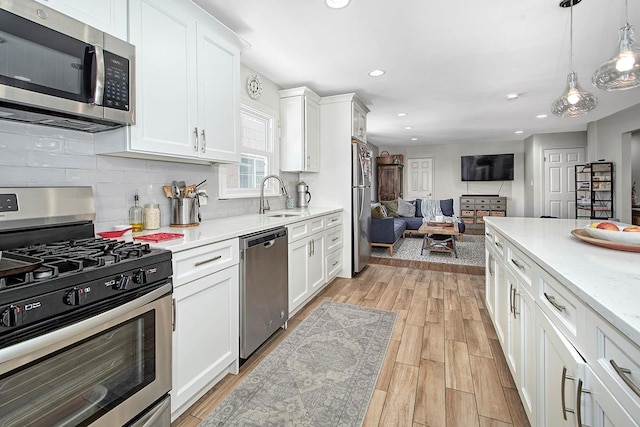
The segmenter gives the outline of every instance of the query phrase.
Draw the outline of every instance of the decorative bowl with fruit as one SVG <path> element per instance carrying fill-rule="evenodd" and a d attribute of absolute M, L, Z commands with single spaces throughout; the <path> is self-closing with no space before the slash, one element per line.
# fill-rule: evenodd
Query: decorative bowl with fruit
<path fill-rule="evenodd" d="M 608 221 L 598 221 L 584 227 L 584 231 L 590 236 L 596 238 L 620 243 L 635 244 L 640 245 L 640 226 Z"/>

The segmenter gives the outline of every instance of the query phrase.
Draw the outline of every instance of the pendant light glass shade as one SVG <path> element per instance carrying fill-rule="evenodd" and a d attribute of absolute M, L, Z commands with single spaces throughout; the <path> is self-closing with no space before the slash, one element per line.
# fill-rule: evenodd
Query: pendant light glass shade
<path fill-rule="evenodd" d="M 553 114 L 563 117 L 576 117 L 587 113 L 595 108 L 597 104 L 597 100 L 596 96 L 582 89 L 577 80 L 577 74 L 572 71 L 567 78 L 567 85 L 565 90 L 559 98 L 554 101 L 551 110 Z"/>
<path fill-rule="evenodd" d="M 626 23 L 620 30 L 619 50 L 618 54 L 603 64 L 594 74 L 592 78 L 592 82 L 597 88 L 609 91 L 624 90 L 640 86 L 640 50 L 635 43 L 635 36 L 632 28 L 630 24 Z"/>
<path fill-rule="evenodd" d="M 569 6 L 571 15 L 570 28 L 570 72 L 567 77 L 567 85 L 564 91 L 559 98 L 554 101 L 551 108 L 552 114 L 562 117 L 576 117 L 585 114 L 594 109 L 597 105 L 597 97 L 589 92 L 585 91 L 579 84 L 577 80 L 577 75 L 573 70 L 572 62 L 573 56 L 573 5 L 579 3 L 579 1 L 573 0 L 569 2 L 561 2 L 559 6 L 564 7 Z"/>

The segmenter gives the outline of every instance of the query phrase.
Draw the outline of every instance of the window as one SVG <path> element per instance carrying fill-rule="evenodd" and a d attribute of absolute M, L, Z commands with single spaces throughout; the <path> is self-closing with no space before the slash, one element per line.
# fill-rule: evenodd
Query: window
<path fill-rule="evenodd" d="M 227 165 L 220 165 L 220 186 L 219 193 L 221 199 L 258 197 L 260 193 L 260 185 L 264 177 L 270 174 L 277 173 L 277 169 L 274 128 L 276 113 L 268 110 L 262 106 L 260 110 L 241 103 L 240 110 L 241 159 L 239 164 Z M 265 195 L 277 195 L 279 190 L 273 181 L 265 183 Z"/>

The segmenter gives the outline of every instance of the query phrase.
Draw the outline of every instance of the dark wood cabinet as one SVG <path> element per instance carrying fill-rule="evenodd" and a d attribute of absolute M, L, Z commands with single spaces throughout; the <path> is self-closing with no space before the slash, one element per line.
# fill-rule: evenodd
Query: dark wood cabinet
<path fill-rule="evenodd" d="M 394 200 L 403 197 L 403 165 L 395 165 L 378 165 L 378 201 Z"/>

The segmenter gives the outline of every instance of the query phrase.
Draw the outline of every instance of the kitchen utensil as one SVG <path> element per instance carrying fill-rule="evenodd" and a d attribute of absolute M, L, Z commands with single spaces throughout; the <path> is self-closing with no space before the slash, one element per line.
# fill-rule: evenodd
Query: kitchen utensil
<path fill-rule="evenodd" d="M 179 190 L 179 197 L 186 197 L 186 193 L 184 191 L 186 185 L 185 181 L 177 181 L 177 186 Z"/>
<path fill-rule="evenodd" d="M 306 208 L 311 199 L 311 195 L 309 191 L 309 186 L 302 181 L 297 184 L 297 195 L 298 193 L 297 207 L 302 208 Z"/>
<path fill-rule="evenodd" d="M 172 181 L 172 188 L 173 194 L 175 198 L 179 198 L 180 196 L 180 190 L 178 186 L 177 181 L 173 180 L 175 181 Z"/>
<path fill-rule="evenodd" d="M 166 197 L 171 198 L 175 197 L 174 196 L 171 186 L 163 186 L 163 189 Z"/>
<path fill-rule="evenodd" d="M 133 229 L 133 227 L 130 227 L 119 230 L 112 230 L 95 233 L 101 237 L 106 238 L 114 238 L 121 237 L 128 231 Z"/>
<path fill-rule="evenodd" d="M 0 261 L 0 277 L 4 277 L 36 270 L 43 262 L 42 258 L 38 258 L 9 252 L 5 251 Z"/>
<path fill-rule="evenodd" d="M 198 184 L 196 185 L 196 189 L 197 188 L 204 184 L 205 182 L 206 184 L 207 179 L 204 180 Z"/>
<path fill-rule="evenodd" d="M 195 197 L 196 192 L 195 191 L 196 187 L 195 183 L 194 185 L 190 185 L 185 187 L 183 191 L 184 191 L 184 196 L 190 198 L 191 198 Z"/>

